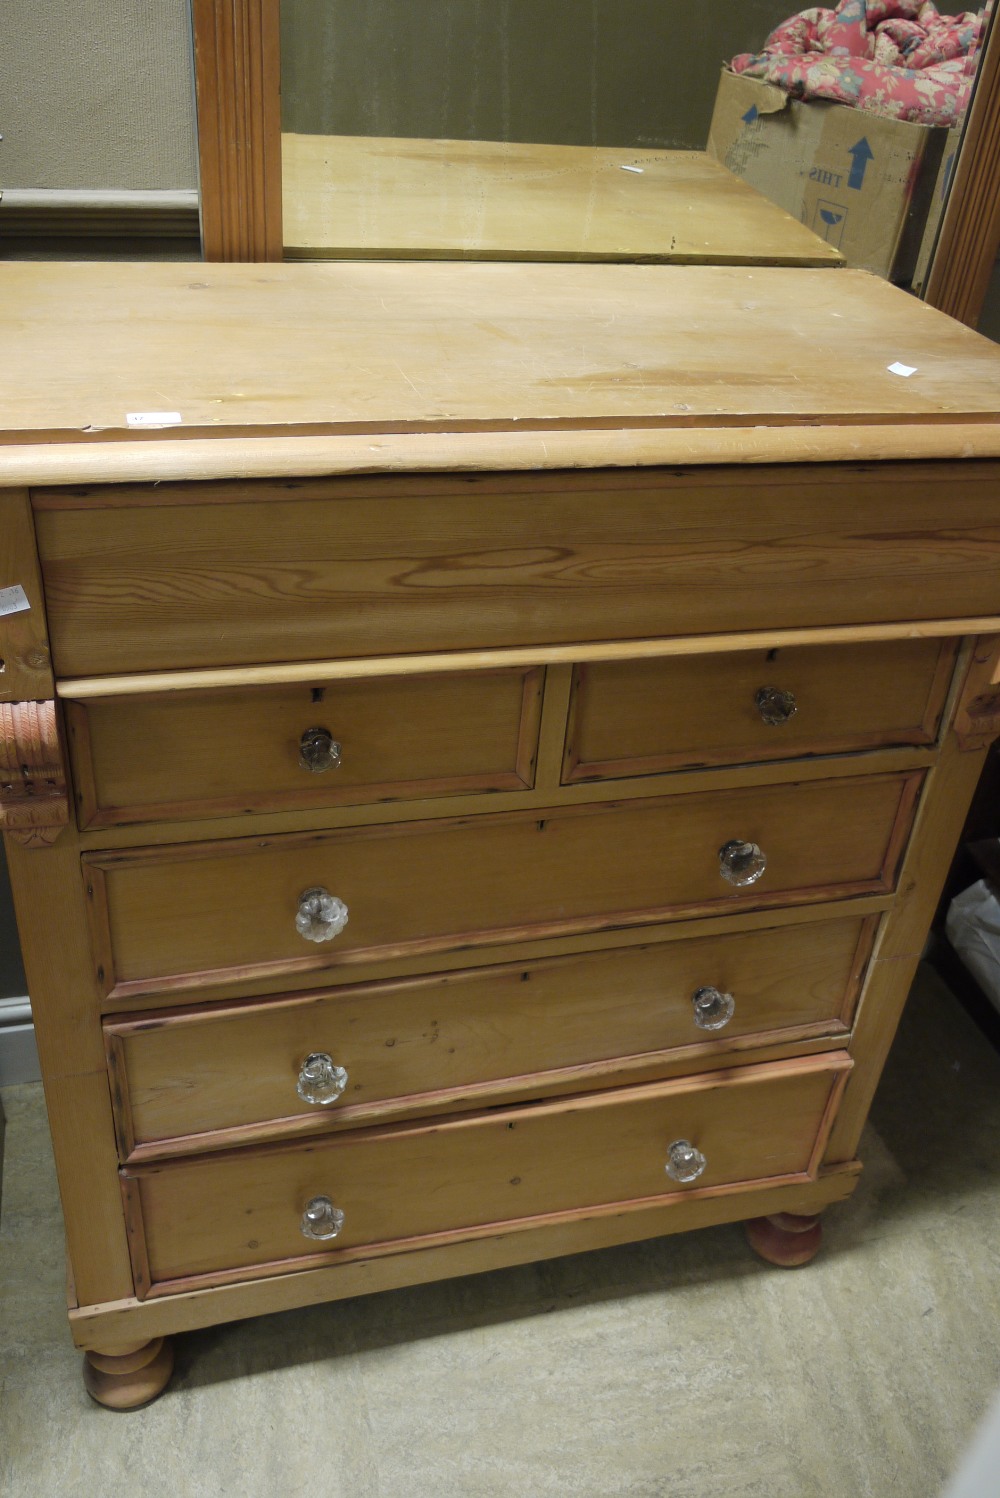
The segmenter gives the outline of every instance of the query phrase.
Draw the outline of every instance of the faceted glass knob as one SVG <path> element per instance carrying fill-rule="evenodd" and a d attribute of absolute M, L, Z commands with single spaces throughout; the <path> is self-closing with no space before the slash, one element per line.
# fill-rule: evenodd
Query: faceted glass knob
<path fill-rule="evenodd" d="M 695 1024 L 700 1028 L 711 1031 L 722 1029 L 731 1019 L 735 1010 L 734 997 L 711 986 L 705 986 L 696 990 L 692 997 Z"/>
<path fill-rule="evenodd" d="M 688 1183 L 700 1177 L 705 1170 L 707 1162 L 705 1156 L 692 1144 L 686 1140 L 677 1140 L 670 1144 L 668 1151 L 668 1159 L 665 1168 L 666 1172 L 672 1179 L 681 1183 Z"/>
<path fill-rule="evenodd" d="M 316 1196 L 307 1203 L 300 1223 L 302 1235 L 308 1239 L 322 1241 L 336 1238 L 343 1229 L 345 1218 L 344 1212 L 335 1206 L 327 1196 Z"/>
<path fill-rule="evenodd" d="M 336 1101 L 345 1091 L 348 1081 L 348 1071 L 334 1062 L 328 1053 L 311 1053 L 304 1060 L 299 1071 L 297 1086 L 298 1097 L 311 1105 L 327 1105 Z"/>
<path fill-rule="evenodd" d="M 763 722 L 768 725 L 778 726 L 787 722 L 797 712 L 797 704 L 793 692 L 773 687 L 760 687 L 755 694 L 754 701 Z"/>
<path fill-rule="evenodd" d="M 300 752 L 299 763 L 301 767 L 314 773 L 320 773 L 339 767 L 342 759 L 342 745 L 334 739 L 327 729 L 318 727 L 305 730 L 300 738 Z"/>
<path fill-rule="evenodd" d="M 719 851 L 720 871 L 723 878 L 728 882 L 736 886 L 747 886 L 759 880 L 765 871 L 767 863 L 767 857 L 756 843 L 730 839 Z"/>
<path fill-rule="evenodd" d="M 323 887 L 314 887 L 303 892 L 299 899 L 295 922 L 296 929 L 305 939 L 319 943 L 331 940 L 343 931 L 348 922 L 348 908 L 342 900 L 333 896 Z"/>

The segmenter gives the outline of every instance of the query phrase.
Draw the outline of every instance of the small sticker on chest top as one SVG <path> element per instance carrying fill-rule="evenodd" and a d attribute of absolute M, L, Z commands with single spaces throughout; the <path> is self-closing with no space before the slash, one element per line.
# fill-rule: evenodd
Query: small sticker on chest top
<path fill-rule="evenodd" d="M 180 412 L 160 411 L 158 412 L 135 412 L 126 414 L 126 421 L 129 428 L 170 426 L 183 423 Z"/>

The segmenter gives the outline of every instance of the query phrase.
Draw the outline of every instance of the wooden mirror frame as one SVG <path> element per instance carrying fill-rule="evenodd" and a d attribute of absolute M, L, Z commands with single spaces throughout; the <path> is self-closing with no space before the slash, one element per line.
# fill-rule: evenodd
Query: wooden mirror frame
<path fill-rule="evenodd" d="M 192 0 L 204 258 L 215 261 L 280 261 L 283 257 L 281 186 L 280 0 Z M 974 328 L 978 320 L 1000 246 L 1000 27 L 993 16 L 923 299 Z"/>

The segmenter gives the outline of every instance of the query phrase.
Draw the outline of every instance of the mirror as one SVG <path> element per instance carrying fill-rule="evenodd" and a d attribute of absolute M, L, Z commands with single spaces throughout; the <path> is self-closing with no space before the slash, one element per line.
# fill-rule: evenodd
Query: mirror
<path fill-rule="evenodd" d="M 831 26 L 791 18 L 788 0 L 665 5 L 657 0 L 423 0 L 219 0 L 194 0 L 207 252 L 211 258 L 431 258 L 858 265 L 919 290 L 932 282 L 934 244 L 945 237 L 968 164 L 959 150 L 964 112 L 985 35 L 988 10 L 945 17 L 913 0 L 880 0 L 878 29 L 863 0 L 842 0 Z M 843 98 L 873 88 L 879 109 L 906 114 L 917 94 L 930 106 L 930 124 L 846 108 Z M 909 89 L 886 88 L 879 66 L 921 59 L 930 66 Z M 815 69 L 811 48 L 844 46 L 860 55 Z M 784 85 L 814 85 L 816 102 L 791 101 Z M 245 126 L 241 152 L 231 142 L 233 113 Z M 215 197 L 230 205 L 214 231 Z M 975 250 L 993 262 L 985 232 Z"/>

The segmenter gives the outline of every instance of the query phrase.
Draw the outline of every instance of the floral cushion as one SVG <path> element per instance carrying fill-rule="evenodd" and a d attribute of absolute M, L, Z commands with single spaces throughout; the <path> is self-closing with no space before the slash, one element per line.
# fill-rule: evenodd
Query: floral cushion
<path fill-rule="evenodd" d="M 732 71 L 779 85 L 797 98 L 829 100 L 898 119 L 948 127 L 960 121 L 969 100 L 989 5 L 982 12 L 968 11 L 952 16 L 940 14 L 932 0 L 841 0 L 835 9 L 811 8 L 789 18 L 770 34 L 761 53 L 739 55 L 730 64 Z"/>

